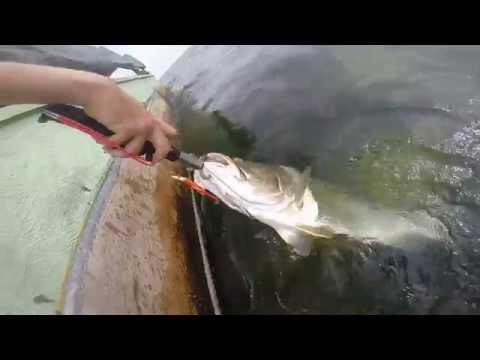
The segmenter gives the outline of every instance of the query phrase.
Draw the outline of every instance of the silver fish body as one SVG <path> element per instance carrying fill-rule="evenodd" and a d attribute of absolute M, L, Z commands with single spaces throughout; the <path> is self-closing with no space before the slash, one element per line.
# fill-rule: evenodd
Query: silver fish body
<path fill-rule="evenodd" d="M 253 218 L 273 228 L 285 242 L 292 246 L 296 253 L 300 255 L 309 255 L 313 237 L 330 237 L 335 233 L 327 220 L 319 217 L 318 205 L 309 187 L 310 181 L 310 169 L 308 168 L 302 173 L 290 167 L 270 165 L 246 161 L 236 158 L 231 158 L 221 153 L 210 153 L 205 156 L 203 169 L 194 171 L 194 180 L 221 199 L 227 206 L 245 215 Z"/>

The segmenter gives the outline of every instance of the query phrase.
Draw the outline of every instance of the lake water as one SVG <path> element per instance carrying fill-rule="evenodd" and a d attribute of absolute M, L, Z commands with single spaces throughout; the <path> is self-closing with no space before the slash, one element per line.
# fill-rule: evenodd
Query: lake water
<path fill-rule="evenodd" d="M 351 236 L 316 242 L 312 255 L 297 259 L 272 229 L 207 199 L 201 201 L 202 219 L 223 312 L 237 314 L 325 314 L 369 313 L 426 314 L 478 313 L 480 304 L 480 185 L 479 179 L 480 133 L 480 46 L 192 46 L 160 80 L 174 89 L 172 98 L 185 150 L 200 153 L 217 151 L 251 160 L 291 166 L 301 170 L 312 165 L 312 188 L 321 213 L 336 219 L 352 229 Z"/>

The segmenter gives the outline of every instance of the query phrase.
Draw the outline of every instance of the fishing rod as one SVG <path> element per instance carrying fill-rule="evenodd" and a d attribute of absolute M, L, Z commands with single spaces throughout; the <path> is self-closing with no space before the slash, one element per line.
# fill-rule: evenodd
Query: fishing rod
<path fill-rule="evenodd" d="M 51 120 L 78 130 L 90 136 L 99 143 L 111 149 L 120 151 L 125 157 L 130 158 L 144 165 L 151 166 L 153 165 L 152 161 L 155 150 L 154 146 L 150 141 L 146 141 L 142 149 L 137 156 L 127 151 L 124 146 L 110 139 L 114 132 L 109 129 L 95 119 L 87 115 L 83 109 L 70 105 L 56 104 L 46 106 L 38 121 L 41 123 L 45 123 Z M 193 154 L 183 152 L 172 146 L 165 158 L 170 161 L 181 161 L 189 167 L 199 170 L 203 168 L 204 163 L 200 158 Z M 192 180 L 184 177 L 174 175 L 172 178 L 183 183 L 188 187 L 201 194 L 210 198 L 215 201 L 219 199 Z"/>

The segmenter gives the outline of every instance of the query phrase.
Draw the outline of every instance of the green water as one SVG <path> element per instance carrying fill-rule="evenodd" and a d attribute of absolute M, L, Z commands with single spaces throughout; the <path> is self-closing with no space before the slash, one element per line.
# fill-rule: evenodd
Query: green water
<path fill-rule="evenodd" d="M 201 201 L 203 224 L 224 313 L 282 313 L 295 314 L 340 313 L 407 314 L 478 313 L 480 294 L 480 184 L 478 178 L 480 108 L 476 100 L 480 94 L 480 84 L 476 64 L 480 59 L 480 47 L 417 47 L 237 46 L 193 47 L 165 76 L 178 88 L 188 84 L 188 90 L 173 96 L 185 149 L 199 153 L 217 151 L 255 161 L 292 166 L 300 170 L 310 164 L 313 169 L 312 190 L 319 205 L 320 214 L 328 215 L 351 230 L 349 235 L 325 241 L 317 239 L 312 254 L 304 258 L 297 258 L 272 229 L 207 199 Z M 223 73 L 214 72 L 220 66 Z"/>

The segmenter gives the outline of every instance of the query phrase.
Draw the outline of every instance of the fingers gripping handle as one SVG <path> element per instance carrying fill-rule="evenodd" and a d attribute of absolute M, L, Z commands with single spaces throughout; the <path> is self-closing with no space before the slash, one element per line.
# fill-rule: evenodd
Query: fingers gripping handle
<path fill-rule="evenodd" d="M 90 117 L 80 108 L 67 105 L 47 105 L 44 115 L 59 120 L 58 115 L 70 118 L 71 119 L 96 133 L 100 134 L 105 137 L 110 137 L 115 133 L 96 120 Z M 145 160 L 152 161 L 155 150 L 154 146 L 150 141 L 146 141 L 142 149 L 139 154 L 139 156 L 145 155 Z M 179 160 L 180 152 L 176 149 L 172 147 L 172 150 L 167 154 L 166 159 L 173 161 Z M 123 149 L 124 145 L 119 144 Z M 45 121 L 44 119 L 40 119 L 40 121 Z M 91 136 L 92 133 L 88 132 Z"/>

